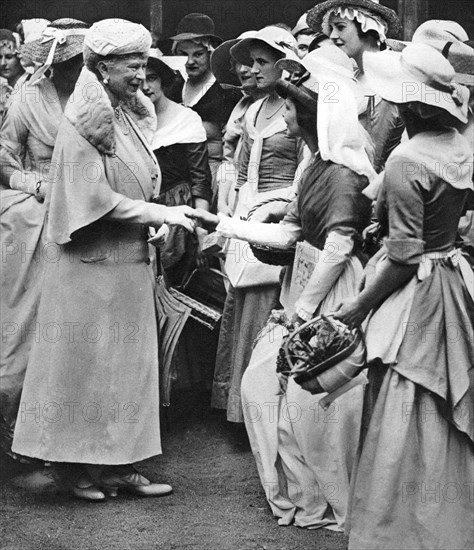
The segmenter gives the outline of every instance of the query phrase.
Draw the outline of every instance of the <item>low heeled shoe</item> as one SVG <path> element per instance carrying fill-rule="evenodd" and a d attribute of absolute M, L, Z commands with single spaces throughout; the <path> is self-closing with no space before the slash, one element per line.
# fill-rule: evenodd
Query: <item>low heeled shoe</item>
<path fill-rule="evenodd" d="M 125 490 L 130 493 L 141 496 L 159 497 L 168 495 L 172 493 L 172 487 L 167 484 L 152 483 L 146 478 L 137 472 L 134 472 L 123 475 L 117 474 L 113 474 L 101 477 L 100 486 L 110 497 L 116 497 L 119 489 Z"/>
<path fill-rule="evenodd" d="M 97 487 L 91 482 L 87 481 L 79 480 L 71 489 L 72 495 L 79 499 L 95 502 L 102 501 L 106 499 L 105 494 Z"/>

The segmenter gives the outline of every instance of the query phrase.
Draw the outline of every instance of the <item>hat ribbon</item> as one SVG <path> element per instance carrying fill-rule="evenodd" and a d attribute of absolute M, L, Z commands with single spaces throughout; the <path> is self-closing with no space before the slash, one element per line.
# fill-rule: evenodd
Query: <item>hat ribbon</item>
<path fill-rule="evenodd" d="M 445 84 L 432 79 L 429 79 L 425 81 L 421 80 L 419 75 L 415 76 L 420 83 L 430 87 L 435 90 L 440 92 L 445 93 L 451 96 L 456 106 L 460 107 L 463 105 L 464 101 L 462 90 L 459 86 L 453 83 Z M 414 71 L 412 70 L 410 65 L 407 63 L 403 57 L 401 57 L 401 64 L 414 76 Z"/>
<path fill-rule="evenodd" d="M 441 52 L 443 56 L 447 59 L 449 59 L 448 57 L 450 48 L 453 44 L 453 42 L 446 42 L 446 43 Z"/>
<path fill-rule="evenodd" d="M 460 107 L 464 104 L 464 99 L 460 87 L 453 84 L 445 85 L 435 81 L 429 81 L 425 84 L 438 91 L 449 94 L 452 98 L 456 106 Z"/>
<path fill-rule="evenodd" d="M 68 36 L 76 36 L 80 35 L 85 36 L 87 29 L 79 29 L 75 28 L 69 29 L 60 29 L 52 27 L 47 27 L 42 34 L 41 44 L 44 44 L 48 42 L 53 41 L 46 60 L 42 66 L 36 71 L 30 81 L 31 84 L 36 83 L 47 71 L 51 67 L 58 44 L 61 45 L 66 43 Z"/>
<path fill-rule="evenodd" d="M 286 48 L 295 53 L 295 50 L 292 44 L 283 40 L 279 41 L 275 41 L 275 44 L 283 48 Z"/>

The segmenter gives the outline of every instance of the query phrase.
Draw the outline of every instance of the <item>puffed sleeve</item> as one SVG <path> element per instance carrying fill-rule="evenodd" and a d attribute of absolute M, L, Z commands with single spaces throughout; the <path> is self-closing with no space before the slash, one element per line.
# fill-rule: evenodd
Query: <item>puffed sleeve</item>
<path fill-rule="evenodd" d="M 427 174 L 423 174 L 423 166 L 419 167 L 415 175 L 412 170 L 407 170 L 407 166 L 412 166 L 413 162 L 408 158 L 398 156 L 390 158 L 386 166 L 384 182 L 388 213 L 388 237 L 385 242 L 389 258 L 396 262 L 403 264 L 416 264 L 420 262 L 424 249 L 423 232 L 424 204 L 420 182 L 422 177 L 428 178 Z"/>

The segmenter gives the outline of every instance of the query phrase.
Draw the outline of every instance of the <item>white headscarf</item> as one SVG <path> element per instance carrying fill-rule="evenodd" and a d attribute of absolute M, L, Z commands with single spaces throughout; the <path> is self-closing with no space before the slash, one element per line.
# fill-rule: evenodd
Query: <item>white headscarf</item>
<path fill-rule="evenodd" d="M 322 159 L 346 166 L 358 174 L 366 176 L 370 182 L 376 177 L 376 173 L 370 161 L 365 148 L 370 142 L 370 138 L 359 122 L 358 113 L 357 95 L 360 91 L 351 71 L 352 66 L 350 60 L 343 51 L 335 47 L 319 48 L 311 52 L 300 62 L 310 74 L 311 78 L 302 85 L 318 93 L 317 112 L 317 131 L 320 155 Z"/>
<path fill-rule="evenodd" d="M 114 55 L 124 55 L 134 53 L 148 53 L 151 46 L 152 41 L 150 32 L 142 25 L 121 19 L 106 19 L 101 21 L 94 23 L 88 32 L 85 39 L 84 46 L 88 48 L 93 52 L 101 56 Z"/>
<path fill-rule="evenodd" d="M 328 73 L 321 72 L 316 77 L 319 84 L 317 119 L 317 131 L 320 155 L 323 160 L 330 160 L 335 163 L 346 166 L 358 174 L 366 176 L 370 182 L 376 177 L 376 173 L 366 153 L 366 146 L 369 139 L 367 134 L 361 125 L 358 118 L 358 110 L 356 98 L 350 86 L 341 78 L 336 78 Z"/>
<path fill-rule="evenodd" d="M 322 23 L 322 31 L 328 36 L 330 36 L 331 32 L 329 28 L 329 18 L 334 15 L 351 21 L 356 20 L 360 23 L 363 32 L 367 32 L 371 30 L 375 31 L 378 35 L 381 42 L 386 42 L 386 33 L 388 29 L 388 25 L 382 19 L 371 12 L 362 8 L 358 8 L 358 9 L 340 6 L 332 10 L 330 10 L 324 15 Z"/>

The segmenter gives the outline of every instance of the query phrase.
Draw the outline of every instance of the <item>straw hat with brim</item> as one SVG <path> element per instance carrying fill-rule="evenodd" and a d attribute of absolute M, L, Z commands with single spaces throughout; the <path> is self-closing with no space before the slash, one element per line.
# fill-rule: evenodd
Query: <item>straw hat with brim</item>
<path fill-rule="evenodd" d="M 315 109 L 310 107 L 309 98 L 314 102 L 314 97 L 319 91 L 319 84 L 317 79 L 317 75 L 323 73 L 327 76 L 332 76 L 335 78 L 344 78 L 355 83 L 356 81 L 354 75 L 352 62 L 346 54 L 336 47 L 318 49 L 310 52 L 301 60 L 283 59 L 277 62 L 277 67 L 290 73 L 303 74 L 300 85 L 292 83 L 300 92 L 298 93 L 291 87 L 282 87 L 281 85 L 277 88 L 277 92 L 290 93 L 290 97 L 301 103 L 312 111 Z"/>
<path fill-rule="evenodd" d="M 159 54 L 156 49 L 151 49 L 148 59 L 147 66 L 154 70 L 156 70 L 157 74 L 165 85 L 172 83 L 176 77 L 176 72 L 163 60 L 163 56 Z"/>
<path fill-rule="evenodd" d="M 284 79 L 279 79 L 276 84 L 275 89 L 278 94 L 284 99 L 288 98 L 298 103 L 312 113 L 317 113 L 317 107 L 318 93 L 312 89 L 307 88 L 304 84 L 298 86 Z M 315 83 L 315 84 L 317 88 L 317 83 Z"/>
<path fill-rule="evenodd" d="M 235 39 L 229 40 L 224 42 L 215 49 L 211 56 L 211 69 L 219 84 L 228 86 L 239 87 L 241 86 L 239 78 L 232 70 L 230 49 L 242 39 L 254 37 L 257 33 L 257 31 L 249 31 L 245 32 Z"/>
<path fill-rule="evenodd" d="M 381 52 L 366 52 L 363 57 L 365 74 L 370 88 L 377 94 L 388 101 L 399 104 L 404 103 L 419 102 L 443 109 L 462 122 L 467 123 L 469 89 L 454 82 L 455 73 L 453 67 L 437 50 L 426 44 L 410 44 L 400 53 L 386 50 Z"/>
<path fill-rule="evenodd" d="M 291 33 L 279 27 L 269 26 L 258 31 L 253 38 L 246 38 L 241 40 L 236 44 L 230 48 L 230 53 L 233 58 L 237 60 L 241 65 L 252 66 L 253 62 L 250 55 L 250 48 L 257 45 L 262 42 L 280 53 L 284 54 L 284 57 L 298 59 L 297 52 L 297 42 Z"/>
<path fill-rule="evenodd" d="M 432 41 L 405 42 L 388 40 L 387 43 L 394 52 L 402 52 L 409 44 L 422 43 L 426 44 L 434 48 L 438 51 L 448 60 L 455 70 L 455 75 L 454 79 L 457 83 L 467 85 L 474 86 L 474 49 L 466 44 L 459 42 L 442 42 L 438 40 Z"/>
<path fill-rule="evenodd" d="M 213 48 L 222 43 L 222 38 L 216 35 L 215 34 L 215 28 L 213 20 L 207 15 L 200 13 L 192 13 L 185 16 L 178 24 L 175 36 L 170 37 L 170 39 L 178 42 L 188 40 L 192 40 L 202 38 L 209 38 Z"/>
<path fill-rule="evenodd" d="M 403 41 L 395 39 L 386 39 L 386 44 L 392 51 L 399 52 L 403 51 L 403 49 L 411 42 L 407 41 Z"/>
<path fill-rule="evenodd" d="M 444 42 L 451 41 L 455 41 L 464 42 L 470 39 L 463 27 L 459 24 L 453 21 L 447 20 L 430 20 L 423 23 L 416 29 L 412 39 L 413 42 L 421 42 L 425 43 L 437 40 Z"/>
<path fill-rule="evenodd" d="M 356 83 L 354 75 L 352 60 L 340 49 L 335 46 L 325 48 L 317 49 L 310 52 L 302 59 L 298 60 L 286 59 L 278 60 L 277 67 L 290 73 L 297 73 L 301 74 L 306 71 L 315 76 L 323 72 L 327 75 L 338 77 L 342 77 Z"/>
<path fill-rule="evenodd" d="M 52 46 L 57 38 L 57 43 L 51 64 L 57 64 L 68 60 L 82 53 L 84 41 L 85 33 L 89 26 L 87 23 L 73 19 L 65 18 L 54 21 L 44 29 L 41 39 L 26 43 L 21 46 L 20 53 L 38 64 L 42 64 L 46 62 Z"/>
<path fill-rule="evenodd" d="M 402 28 L 397 13 L 391 9 L 379 4 L 378 1 L 370 0 L 328 0 L 317 5 L 308 12 L 307 22 L 310 27 L 315 30 L 320 31 L 322 26 L 324 16 L 329 11 L 339 7 L 354 8 L 354 9 L 361 8 L 372 13 L 384 20 L 387 25 L 387 36 L 397 38 Z"/>

